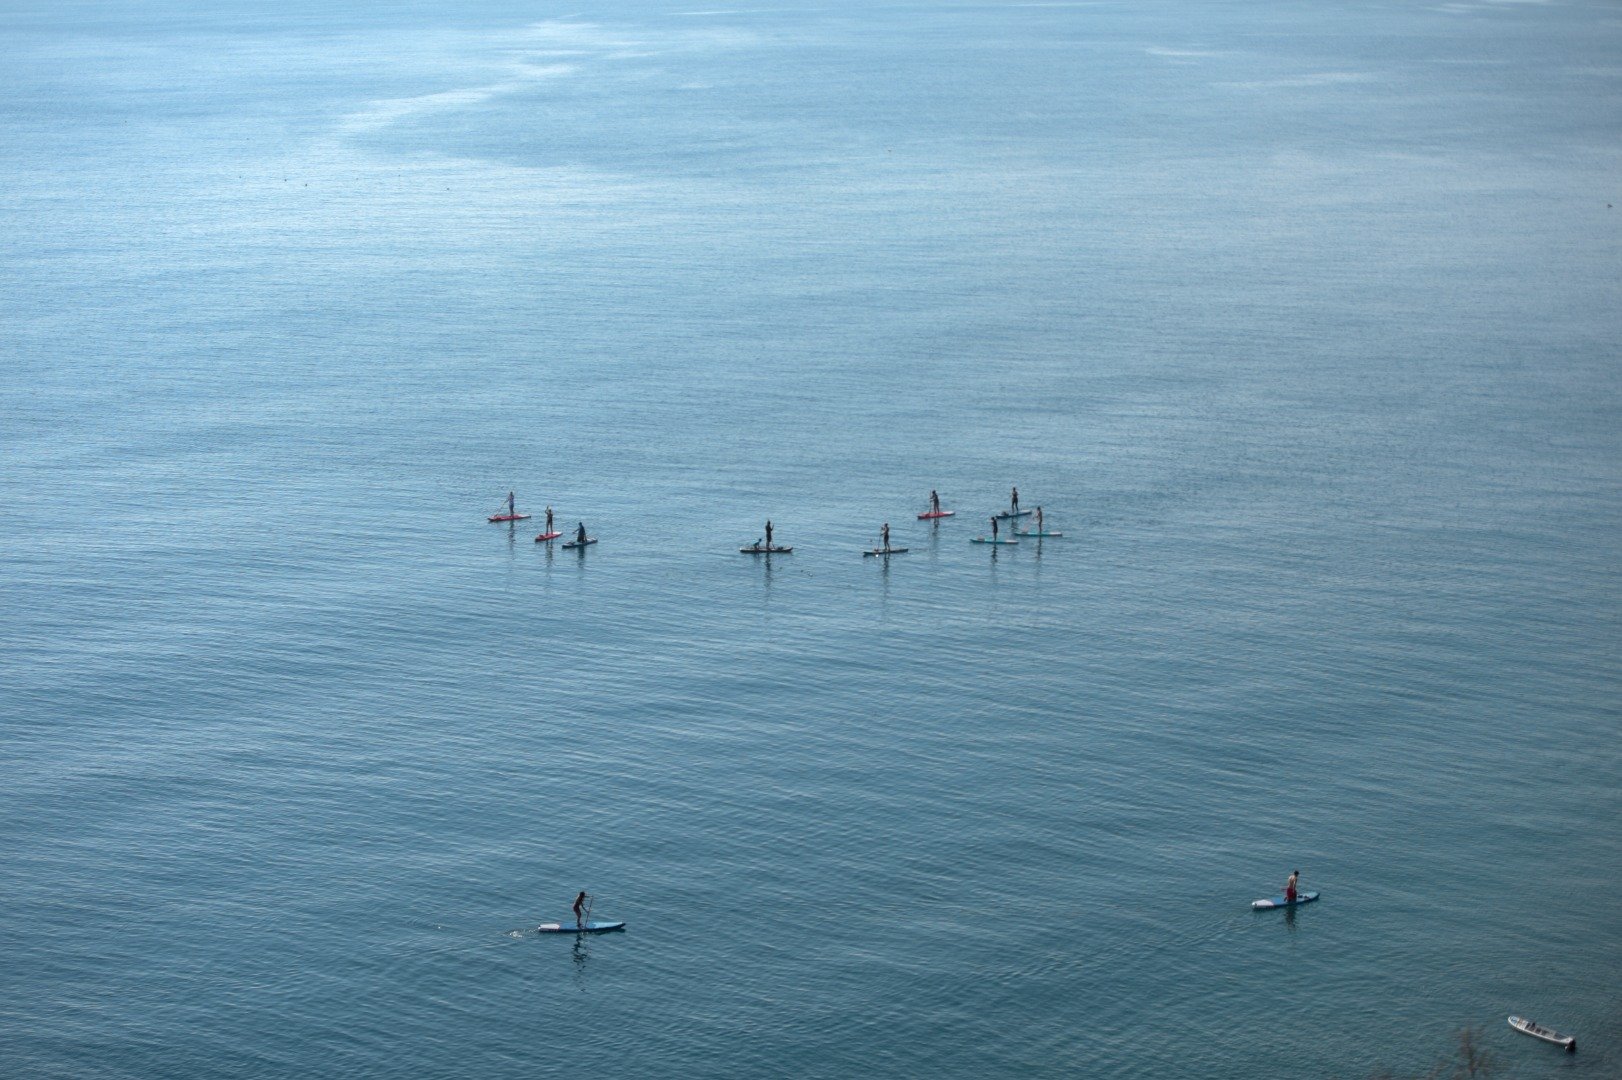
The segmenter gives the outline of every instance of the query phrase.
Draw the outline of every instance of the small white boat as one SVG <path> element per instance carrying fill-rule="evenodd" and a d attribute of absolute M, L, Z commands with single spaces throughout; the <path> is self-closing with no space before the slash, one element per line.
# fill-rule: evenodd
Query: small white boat
<path fill-rule="evenodd" d="M 1538 1024 L 1531 1020 L 1512 1015 L 1507 1019 L 1510 1026 L 1523 1033 L 1550 1043 L 1561 1046 L 1569 1053 L 1575 1052 L 1575 1037 L 1562 1034 Z"/>

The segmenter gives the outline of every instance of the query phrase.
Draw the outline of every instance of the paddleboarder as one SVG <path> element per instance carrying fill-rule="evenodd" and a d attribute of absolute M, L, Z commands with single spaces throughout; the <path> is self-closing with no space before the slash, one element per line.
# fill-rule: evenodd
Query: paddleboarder
<path fill-rule="evenodd" d="M 583 547 L 586 543 L 587 539 L 587 531 L 582 521 L 578 526 L 576 537 L 577 544 Z"/>
<path fill-rule="evenodd" d="M 544 532 L 547 534 L 552 534 L 554 530 L 554 518 L 553 509 L 548 505 L 545 512 L 545 527 Z"/>
<path fill-rule="evenodd" d="M 767 520 L 765 524 L 765 546 L 769 552 L 773 546 L 773 528 L 771 520 Z"/>
<path fill-rule="evenodd" d="M 890 531 L 890 527 L 888 523 L 884 523 L 881 530 L 882 544 L 882 549 L 885 553 L 890 551 L 890 541 L 889 537 Z"/>
<path fill-rule="evenodd" d="M 990 520 L 993 535 L 992 538 L 994 544 L 998 541 L 999 527 L 998 518 L 994 515 Z"/>
<path fill-rule="evenodd" d="M 1035 508 L 1035 516 L 1037 528 L 1036 531 L 1039 535 L 1044 532 L 1043 517 L 1043 513 L 1041 505 Z"/>
<path fill-rule="evenodd" d="M 1016 486 L 1012 488 L 1011 497 L 1011 510 L 1014 515 L 1018 515 L 1019 511 L 1019 494 Z"/>
<path fill-rule="evenodd" d="M 577 928 L 584 928 L 585 911 L 588 901 L 588 895 L 585 891 L 581 891 L 577 896 L 572 906 L 573 912 L 576 918 Z"/>
<path fill-rule="evenodd" d="M 1294 904 L 1297 900 L 1297 889 L 1300 870 L 1296 869 L 1288 877 L 1285 889 L 1285 898 L 1286 904 Z"/>
<path fill-rule="evenodd" d="M 938 515 L 941 510 L 941 506 L 937 491 L 932 489 L 930 496 L 931 513 Z"/>

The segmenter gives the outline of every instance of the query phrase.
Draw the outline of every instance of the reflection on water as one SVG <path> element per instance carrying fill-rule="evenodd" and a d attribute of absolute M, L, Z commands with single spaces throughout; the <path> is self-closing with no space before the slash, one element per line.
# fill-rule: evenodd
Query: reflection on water
<path fill-rule="evenodd" d="M 571 952 L 571 957 L 573 968 L 573 978 L 578 989 L 583 992 L 586 988 L 587 965 L 590 958 L 589 935 L 583 934 L 577 934 Z"/>

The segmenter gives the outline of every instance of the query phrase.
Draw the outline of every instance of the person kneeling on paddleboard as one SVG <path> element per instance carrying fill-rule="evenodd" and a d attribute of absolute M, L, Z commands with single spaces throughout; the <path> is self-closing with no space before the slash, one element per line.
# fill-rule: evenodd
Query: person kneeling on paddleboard
<path fill-rule="evenodd" d="M 584 928 L 584 909 L 587 907 L 588 895 L 585 891 L 581 891 L 576 898 L 572 906 L 573 912 L 576 918 L 577 928 Z"/>
<path fill-rule="evenodd" d="M 1297 889 L 1298 879 L 1300 871 L 1296 869 L 1292 873 L 1287 880 L 1285 891 L 1285 900 L 1287 904 L 1293 904 L 1297 902 Z"/>

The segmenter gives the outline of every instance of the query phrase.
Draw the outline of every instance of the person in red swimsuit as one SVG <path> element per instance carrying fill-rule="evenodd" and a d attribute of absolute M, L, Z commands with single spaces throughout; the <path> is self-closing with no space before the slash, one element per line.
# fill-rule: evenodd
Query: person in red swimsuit
<path fill-rule="evenodd" d="M 1292 872 L 1287 881 L 1285 889 L 1285 900 L 1287 904 L 1294 904 L 1297 900 L 1297 889 L 1298 879 L 1300 871 L 1297 869 Z"/>

